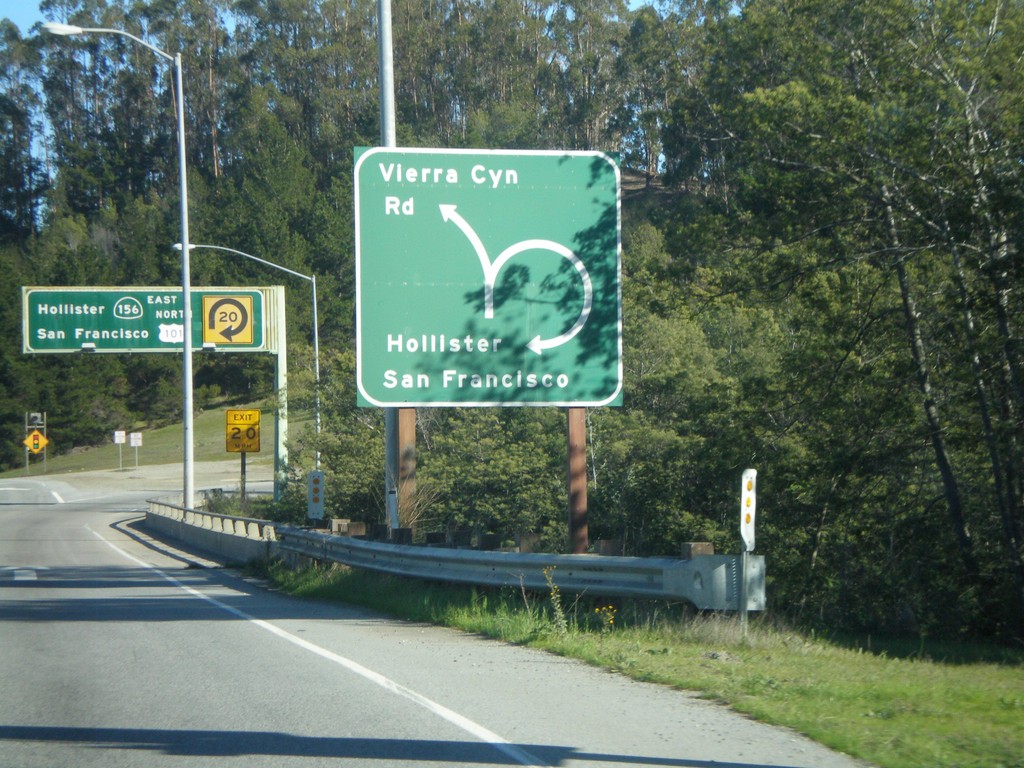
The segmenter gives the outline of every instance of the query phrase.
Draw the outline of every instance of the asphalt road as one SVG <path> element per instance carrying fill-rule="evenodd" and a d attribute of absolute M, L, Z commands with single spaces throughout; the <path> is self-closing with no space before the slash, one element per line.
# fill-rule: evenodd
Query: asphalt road
<path fill-rule="evenodd" d="M 139 524 L 145 498 L 178 490 L 181 475 L 175 467 L 0 481 L 0 765 L 10 768 L 69 766 L 540 766 L 675 766 L 689 768 L 852 768 L 863 765 L 786 730 L 763 725 L 685 693 L 636 682 L 561 658 L 439 628 L 396 621 L 360 609 L 292 599 L 203 558 L 152 539 Z M 237 464 L 197 465 L 197 488 L 237 485 Z"/>

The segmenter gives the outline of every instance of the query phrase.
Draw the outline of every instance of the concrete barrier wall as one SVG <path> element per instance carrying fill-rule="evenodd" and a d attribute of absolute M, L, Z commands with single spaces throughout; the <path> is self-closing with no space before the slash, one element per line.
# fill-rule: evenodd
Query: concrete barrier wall
<path fill-rule="evenodd" d="M 267 521 L 218 515 L 197 510 L 188 510 L 180 506 L 180 501 L 168 502 L 155 499 L 149 501 L 149 509 L 146 516 L 146 525 L 154 532 L 171 538 L 208 553 L 220 560 L 230 563 L 241 563 L 274 557 L 277 553 L 277 543 L 273 524 Z"/>

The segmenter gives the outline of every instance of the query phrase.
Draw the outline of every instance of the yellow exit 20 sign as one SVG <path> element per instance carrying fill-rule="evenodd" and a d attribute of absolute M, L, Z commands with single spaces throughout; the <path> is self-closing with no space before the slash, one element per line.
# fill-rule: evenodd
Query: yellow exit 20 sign
<path fill-rule="evenodd" d="M 261 412 L 257 409 L 248 409 L 234 410 L 228 409 L 226 413 L 226 451 L 246 453 L 251 452 L 260 452 L 260 420 Z"/>

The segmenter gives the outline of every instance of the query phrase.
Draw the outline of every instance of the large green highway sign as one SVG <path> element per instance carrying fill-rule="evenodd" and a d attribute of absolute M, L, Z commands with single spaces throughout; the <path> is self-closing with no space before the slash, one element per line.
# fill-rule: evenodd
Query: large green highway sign
<path fill-rule="evenodd" d="M 109 352 L 182 352 L 184 340 L 184 330 L 181 287 L 23 287 L 23 353 Z M 265 294 L 261 288 L 191 288 L 193 348 L 215 348 L 219 351 L 263 351 L 268 349 L 264 317 Z"/>
<path fill-rule="evenodd" d="M 357 373 L 360 404 L 386 407 L 534 405 L 594 406 L 619 404 L 622 391 L 619 170 L 613 158 L 599 152 L 569 152 L 359 148 L 355 160 Z"/>

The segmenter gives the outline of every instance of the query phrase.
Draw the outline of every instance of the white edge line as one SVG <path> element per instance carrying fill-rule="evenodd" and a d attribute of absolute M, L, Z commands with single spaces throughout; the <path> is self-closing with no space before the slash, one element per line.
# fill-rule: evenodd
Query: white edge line
<path fill-rule="evenodd" d="M 497 734 L 437 702 L 380 674 L 352 660 L 310 642 L 188 586 L 155 566 L 137 558 L 85 525 L 85 529 L 123 557 L 155 573 L 168 582 L 195 597 L 206 601 L 229 613 L 301 648 L 339 665 L 371 682 L 424 708 L 480 740 L 491 745 L 521 765 L 545 767 L 550 765 L 527 751 L 512 744 Z"/>

